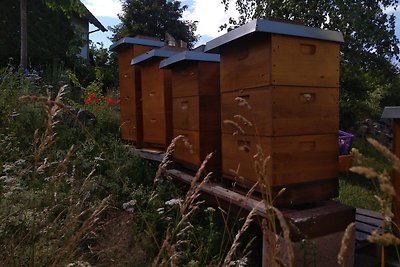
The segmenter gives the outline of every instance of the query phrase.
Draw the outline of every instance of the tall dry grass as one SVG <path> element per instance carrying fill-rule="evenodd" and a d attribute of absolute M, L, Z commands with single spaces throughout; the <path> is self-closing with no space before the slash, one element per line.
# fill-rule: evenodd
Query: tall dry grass
<path fill-rule="evenodd" d="M 399 227 L 394 220 L 394 215 L 392 211 L 393 200 L 397 193 L 393 185 L 392 177 L 387 170 L 379 171 L 367 166 L 362 166 L 363 162 L 367 162 L 365 158 L 357 149 L 353 148 L 351 152 L 355 163 L 360 165 L 358 166 L 350 167 L 350 171 L 363 176 L 377 183 L 382 194 L 382 196 L 375 195 L 376 200 L 379 202 L 380 210 L 382 221 L 380 226 L 371 232 L 367 239 L 370 243 L 377 244 L 380 248 L 381 254 L 380 256 L 381 266 L 385 266 L 385 247 L 390 246 L 396 246 L 400 244 L 400 239 L 393 233 L 399 231 Z M 377 141 L 371 138 L 367 138 L 368 143 L 378 151 L 385 158 L 389 161 L 394 171 L 400 172 L 400 159 L 386 147 L 382 145 Z M 350 236 L 350 232 L 354 230 L 356 224 L 352 223 L 347 228 L 343 238 L 341 248 L 338 257 L 338 262 L 339 266 L 344 267 Z M 398 260 L 400 263 L 400 255 L 398 255 Z"/>
<path fill-rule="evenodd" d="M 400 244 L 400 239 L 395 236 L 392 232 L 392 230 L 398 231 L 399 227 L 393 220 L 394 215 L 392 211 L 392 201 L 397 192 L 393 186 L 391 175 L 385 170 L 380 172 L 366 166 L 355 166 L 349 170 L 353 172 L 366 177 L 366 178 L 377 182 L 381 191 L 383 194 L 381 197 L 376 195 L 375 196 L 380 205 L 380 210 L 382 218 L 382 223 L 379 228 L 372 232 L 368 239 L 369 242 L 383 246 Z M 375 140 L 368 137 L 367 141 L 391 163 L 393 170 L 400 171 L 400 159 L 388 149 Z M 358 150 L 353 149 L 352 154 L 357 162 L 362 162 L 364 158 Z"/>
<path fill-rule="evenodd" d="M 109 208 L 110 196 L 98 201 L 91 199 L 92 191 L 89 185 L 91 181 L 90 173 L 85 179 L 79 179 L 75 173 L 75 166 L 71 166 L 71 159 L 75 153 L 73 145 L 62 158 L 58 160 L 53 157 L 50 151 L 53 147 L 57 137 L 55 127 L 58 123 L 57 116 L 65 106 L 62 101 L 66 86 L 60 88 L 54 100 L 51 97 L 51 93 L 47 91 L 47 96 L 23 96 L 19 99 L 24 102 L 43 103 L 47 114 L 44 131 L 35 130 L 32 147 L 32 158 L 23 159 L 19 160 L 25 163 L 22 170 L 15 166 L 16 170 L 8 179 L 14 179 L 22 187 L 18 189 L 6 188 L 1 200 L 2 210 L 0 219 L 2 226 L 0 230 L 5 234 L 10 233 L 10 238 L 7 242 L 1 241 L 2 250 L 0 259 L 4 266 L 64 266 L 75 259 L 77 254 L 82 249 L 82 245 L 88 237 L 95 233 L 105 210 Z M 97 164 L 92 167 L 94 173 Z M 11 234 L 10 229 L 14 229 L 14 233 Z"/>
<path fill-rule="evenodd" d="M 179 216 L 176 224 L 172 228 L 168 228 L 164 239 L 157 255 L 153 262 L 152 266 L 168 266 L 166 265 L 176 266 L 181 253 L 179 249 L 180 244 L 191 241 L 189 240 L 182 240 L 181 237 L 185 236 L 185 232 L 191 228 L 190 217 L 199 207 L 202 202 L 197 200 L 199 199 L 201 189 L 205 184 L 209 182 L 212 172 L 209 172 L 204 175 L 206 166 L 209 161 L 212 157 L 212 153 L 209 153 L 204 160 L 194 176 L 192 180 L 189 188 L 183 200 L 179 202 Z M 168 177 L 170 176 L 167 170 L 168 166 L 171 161 L 169 160 L 173 153 L 176 143 L 185 137 L 181 135 L 174 138 L 168 147 L 159 167 L 155 177 L 155 183 L 159 180 L 162 174 Z"/>
<path fill-rule="evenodd" d="M 263 204 L 267 215 L 263 219 L 261 227 L 263 235 L 266 240 L 267 250 L 268 254 L 266 258 L 268 262 L 267 266 L 293 266 L 294 260 L 294 253 L 292 243 L 290 239 L 290 230 L 286 221 L 282 213 L 274 205 L 274 200 L 285 192 L 285 187 L 274 197 L 271 184 L 271 178 L 268 173 L 268 166 L 270 159 L 269 155 L 266 155 L 261 146 L 260 140 L 256 147 L 256 153 L 250 156 L 254 163 L 254 167 L 257 177 L 257 181 L 246 196 L 251 196 L 256 187 L 261 185 L 261 189 Z M 256 119 L 253 113 L 251 120 L 239 114 L 234 115 L 232 119 L 225 120 L 224 123 L 232 126 L 234 130 L 232 135 L 237 136 L 245 135 L 250 130 L 258 136 L 258 132 L 257 125 L 252 122 Z M 241 97 L 236 97 L 235 101 L 239 107 L 251 111 L 252 107 L 248 101 Z M 240 161 L 237 169 L 231 171 L 239 179 L 245 179 L 245 174 L 240 174 Z M 246 151 L 251 151 L 249 147 Z"/>

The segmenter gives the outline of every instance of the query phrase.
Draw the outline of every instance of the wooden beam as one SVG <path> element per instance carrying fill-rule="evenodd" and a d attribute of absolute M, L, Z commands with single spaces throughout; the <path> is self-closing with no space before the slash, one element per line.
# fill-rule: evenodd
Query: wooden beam
<path fill-rule="evenodd" d="M 326 235 L 332 233 L 343 231 L 350 222 L 354 222 L 355 218 L 355 208 L 333 201 L 322 201 L 317 203 L 313 203 L 307 206 L 280 209 L 286 220 L 291 226 L 291 237 L 292 241 L 297 241 L 306 237 L 311 238 Z M 202 197 L 208 201 L 216 204 L 221 208 L 235 212 L 241 215 L 246 216 L 255 207 L 257 216 L 255 221 L 261 223 L 262 219 L 267 218 L 267 213 L 264 205 L 261 200 L 235 192 L 218 184 L 213 182 L 205 183 L 201 189 Z M 193 176 L 179 170 L 171 169 L 167 171 L 174 179 L 187 184 L 191 184 Z"/>
<path fill-rule="evenodd" d="M 140 157 L 145 159 L 154 161 L 161 162 L 164 156 L 164 152 L 160 150 L 148 149 L 138 149 L 134 148 L 134 153 Z"/>

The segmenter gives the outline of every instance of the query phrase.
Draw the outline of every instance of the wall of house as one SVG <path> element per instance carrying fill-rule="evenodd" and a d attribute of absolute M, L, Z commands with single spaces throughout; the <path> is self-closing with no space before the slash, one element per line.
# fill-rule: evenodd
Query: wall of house
<path fill-rule="evenodd" d="M 78 55 L 85 59 L 88 59 L 89 57 L 89 25 L 88 21 L 84 18 L 75 17 L 71 19 L 73 24 L 81 33 L 81 35 L 83 43 L 80 53 Z"/>

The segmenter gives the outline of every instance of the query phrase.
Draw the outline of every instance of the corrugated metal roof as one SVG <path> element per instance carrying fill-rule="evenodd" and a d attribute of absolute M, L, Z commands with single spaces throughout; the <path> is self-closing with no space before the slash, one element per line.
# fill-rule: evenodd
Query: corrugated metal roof
<path fill-rule="evenodd" d="M 268 20 L 258 19 L 250 22 L 225 34 L 210 41 L 206 43 L 205 52 L 218 51 L 219 47 L 230 42 L 256 32 L 277 34 L 309 38 L 329 41 L 336 42 L 342 42 L 344 41 L 342 33 L 340 32 L 310 27 L 294 24 L 274 21 Z"/>
<path fill-rule="evenodd" d="M 390 107 L 385 107 L 383 113 L 381 117 L 383 119 L 400 119 L 400 106 L 388 106 Z"/>
<path fill-rule="evenodd" d="M 160 62 L 160 68 L 166 68 L 183 61 L 199 61 L 216 62 L 220 62 L 220 55 L 218 54 L 205 53 L 201 52 L 193 51 L 184 51 L 168 58 Z"/>
<path fill-rule="evenodd" d="M 155 57 L 164 58 L 170 57 L 182 51 L 173 50 L 162 48 L 160 49 L 154 49 L 138 56 L 132 59 L 131 64 L 131 65 L 135 65 L 143 62 Z"/>
<path fill-rule="evenodd" d="M 164 46 L 164 42 L 151 39 L 147 39 L 138 37 L 126 37 L 119 39 L 119 40 L 111 45 L 109 49 L 114 51 L 119 49 L 124 46 L 133 45 L 145 45 L 149 46 L 160 47 Z"/>

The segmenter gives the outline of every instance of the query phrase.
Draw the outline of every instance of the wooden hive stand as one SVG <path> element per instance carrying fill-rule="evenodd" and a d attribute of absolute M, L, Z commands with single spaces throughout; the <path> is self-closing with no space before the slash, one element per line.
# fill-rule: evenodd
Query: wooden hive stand
<path fill-rule="evenodd" d="M 205 52 L 218 52 L 222 56 L 220 61 L 222 140 L 222 170 L 224 177 L 246 188 L 250 187 L 260 179 L 254 168 L 254 156 L 257 152 L 257 146 L 261 147 L 266 156 L 271 156 L 266 168 L 270 185 L 276 193 L 282 188 L 286 188 L 286 192 L 275 201 L 279 205 L 294 205 L 332 198 L 338 194 L 338 139 L 339 117 L 339 50 L 343 37 L 341 33 L 298 25 L 267 20 L 255 20 L 222 36 L 207 42 Z M 229 120 L 235 120 L 242 128 L 236 136 L 232 134 L 239 129 L 233 123 L 223 123 Z M 234 177 L 231 170 L 237 170 L 240 163 L 239 175 L 245 180 Z M 238 114 L 251 122 L 246 125 Z"/>
<path fill-rule="evenodd" d="M 143 148 L 156 148 L 165 149 L 171 141 L 172 137 L 172 110 L 171 87 L 171 71 L 167 69 L 160 69 L 159 65 L 162 60 L 178 53 L 186 49 L 166 46 L 159 49 L 155 49 L 132 59 L 131 64 L 134 66 L 140 66 L 141 70 L 142 108 L 143 106 Z"/>
<path fill-rule="evenodd" d="M 183 135 L 191 145 L 191 149 L 185 146 L 183 141 L 177 143 L 173 154 L 175 162 L 179 162 L 192 169 L 197 169 L 208 154 L 214 152 L 213 157 L 206 167 L 216 173 L 220 167 L 220 122 L 219 55 L 215 54 L 208 54 L 196 51 L 185 51 L 162 61 L 159 66 L 163 69 L 171 69 L 172 73 L 173 123 L 173 136 Z"/>
<path fill-rule="evenodd" d="M 134 37 L 125 37 L 112 44 L 110 48 L 111 51 L 117 52 L 118 56 L 119 79 L 120 97 L 120 113 L 121 139 L 133 142 L 134 145 L 139 148 L 142 146 L 143 138 L 142 113 L 141 94 L 140 68 L 137 66 L 131 66 L 131 59 L 137 56 L 157 47 L 161 47 L 165 44 L 157 39 L 144 36 L 138 36 Z"/>

